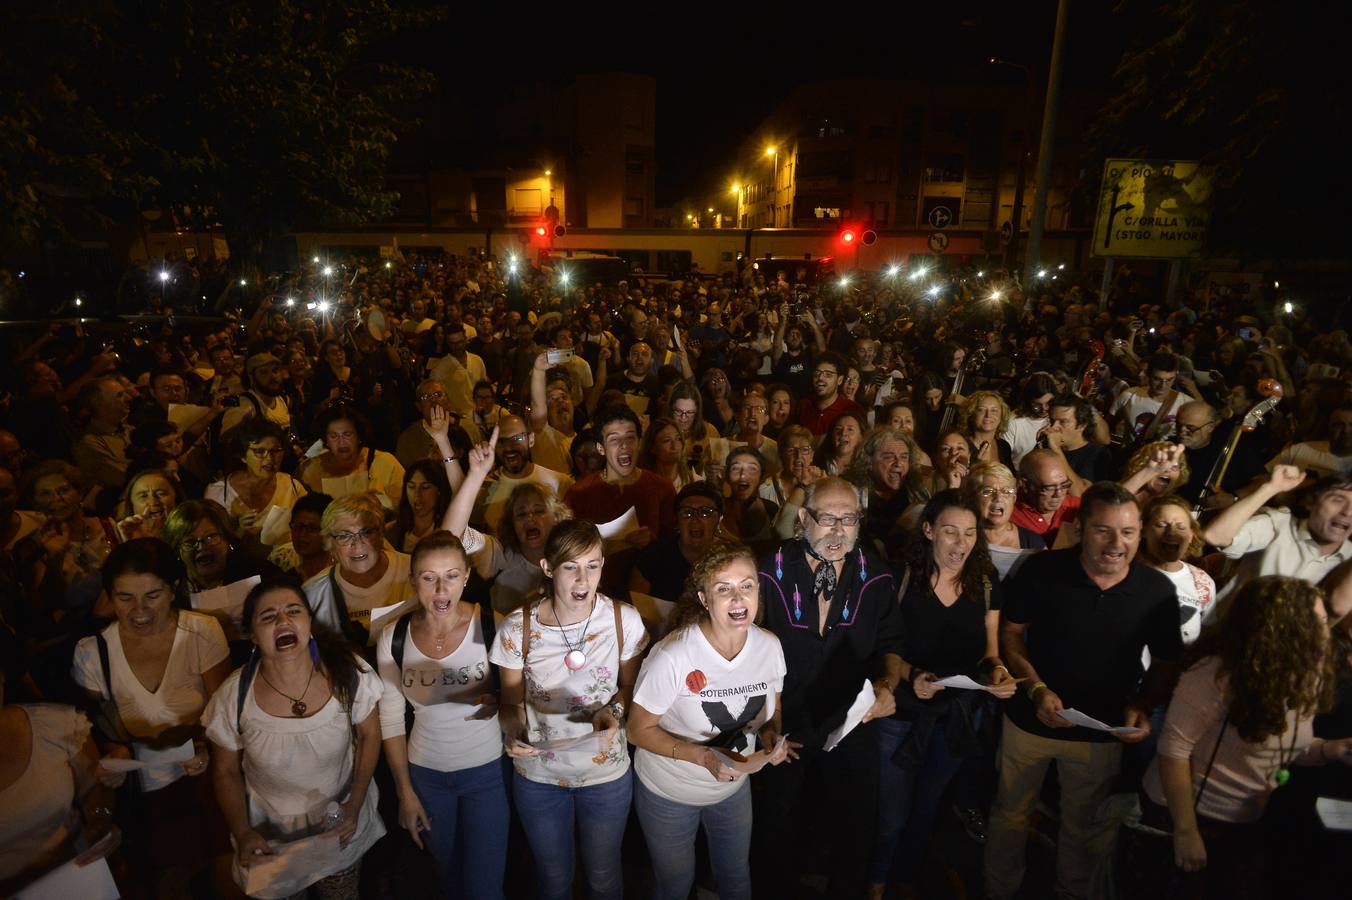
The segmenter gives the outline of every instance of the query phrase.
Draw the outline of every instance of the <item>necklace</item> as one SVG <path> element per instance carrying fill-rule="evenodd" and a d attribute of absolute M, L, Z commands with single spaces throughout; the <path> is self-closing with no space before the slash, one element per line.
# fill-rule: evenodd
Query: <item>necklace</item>
<path fill-rule="evenodd" d="M 555 602 L 551 597 L 551 607 L 554 613 L 560 634 L 568 649 L 564 657 L 564 664 L 567 669 L 574 672 L 580 670 L 586 665 L 587 659 L 585 652 L 581 649 L 585 644 L 586 631 L 591 615 L 594 610 L 596 602 L 593 598 L 593 604 L 587 618 L 582 621 L 583 627 L 576 646 L 570 640 L 560 619 Z"/>
<path fill-rule="evenodd" d="M 316 667 L 312 667 L 306 686 L 299 697 L 293 697 L 281 691 L 269 681 L 260 666 L 258 673 L 265 683 L 278 694 L 291 701 L 291 709 L 294 717 L 303 717 L 308 708 L 303 699 L 310 687 Z"/>

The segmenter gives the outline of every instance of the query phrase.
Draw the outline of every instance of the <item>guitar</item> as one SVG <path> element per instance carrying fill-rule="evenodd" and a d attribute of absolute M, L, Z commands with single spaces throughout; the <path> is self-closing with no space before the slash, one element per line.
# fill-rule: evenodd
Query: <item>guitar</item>
<path fill-rule="evenodd" d="M 1233 430 L 1204 483 L 1197 502 L 1193 508 L 1193 518 L 1199 518 L 1203 511 L 1203 505 L 1208 497 L 1222 490 L 1220 486 L 1241 436 L 1246 433 L 1251 433 L 1259 426 L 1266 415 L 1279 404 L 1283 397 L 1283 388 L 1276 379 L 1266 378 L 1257 382 L 1257 392 L 1266 398 L 1255 404 L 1244 416 Z"/>
<path fill-rule="evenodd" d="M 1105 355 L 1105 346 L 1102 341 L 1094 339 L 1087 342 L 1092 354 L 1083 368 L 1078 392 L 1083 399 L 1093 401 L 1097 393 L 1099 381 L 1098 368 Z"/>
<path fill-rule="evenodd" d="M 968 372 L 974 372 L 984 365 L 986 361 L 986 350 L 982 347 L 978 347 L 966 356 L 963 366 L 956 375 L 952 391 L 953 395 L 962 395 L 965 380 Z M 953 418 L 957 411 L 957 404 L 949 403 L 945 408 L 940 424 L 939 433 L 943 433 L 951 427 Z"/>

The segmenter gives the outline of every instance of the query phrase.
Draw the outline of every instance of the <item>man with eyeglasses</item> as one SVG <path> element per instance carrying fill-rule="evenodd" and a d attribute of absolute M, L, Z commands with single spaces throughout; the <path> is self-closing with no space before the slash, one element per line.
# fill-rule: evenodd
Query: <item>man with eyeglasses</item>
<path fill-rule="evenodd" d="M 571 476 L 535 463 L 532 458 L 535 436 L 520 416 L 505 412 L 499 419 L 496 452 L 499 465 L 486 484 L 478 499 L 482 515 L 477 519 L 485 522 L 496 534 L 511 492 L 519 485 L 527 483 L 539 484 L 549 488 L 559 498 L 575 483 Z"/>
<path fill-rule="evenodd" d="M 874 731 L 867 723 L 895 712 L 895 691 L 901 679 L 900 630 L 893 573 L 869 547 L 857 546 L 864 502 L 858 489 L 843 479 L 825 476 L 812 485 L 798 514 L 798 535 L 759 561 L 760 591 L 765 626 L 779 637 L 788 667 L 782 694 L 783 733 L 801 745 L 797 762 L 763 769 L 754 802 L 753 877 L 766 896 L 795 897 L 804 839 L 825 844 L 831 868 L 827 897 L 862 897 L 876 828 L 879 758 Z M 869 704 L 861 722 L 826 751 L 830 734 L 842 726 L 856 700 Z M 804 809 L 808 779 L 823 783 L 824 809 Z M 829 823 L 829 827 L 813 826 L 808 822 Z"/>
<path fill-rule="evenodd" d="M 629 591 L 647 595 L 672 603 L 679 600 L 687 578 L 693 566 L 709 549 L 719 534 L 724 502 L 721 492 L 707 482 L 697 481 L 687 485 L 677 494 L 675 503 L 676 541 L 660 541 L 649 545 L 637 555 L 629 580 Z"/>
<path fill-rule="evenodd" d="M 400 434 L 396 446 L 395 455 L 401 465 L 406 469 L 416 462 L 425 459 L 442 460 L 443 455 L 431 433 L 431 417 L 433 409 L 440 408 L 450 416 L 450 428 L 456 428 L 460 423 L 459 415 L 450 410 L 447 392 L 441 382 L 431 379 L 420 382 L 415 391 L 415 407 L 420 415 L 420 419 L 406 427 Z"/>
<path fill-rule="evenodd" d="M 829 431 L 838 416 L 849 410 L 864 414 L 864 409 L 841 392 L 850 367 L 846 359 L 838 353 L 828 351 L 818 357 L 811 376 L 812 396 L 801 399 L 795 410 L 793 421 L 805 427 L 818 439 Z"/>
<path fill-rule="evenodd" d="M 1014 524 L 1040 535 L 1049 547 L 1054 546 L 1061 526 L 1076 519 L 1081 499 L 1071 493 L 1073 485 L 1064 459 L 1052 451 L 1040 448 L 1025 455 L 1020 466 L 1020 496 L 1011 519 Z"/>
<path fill-rule="evenodd" d="M 1177 487 L 1177 493 L 1190 501 L 1197 502 L 1227 441 L 1218 435 L 1222 422 L 1219 413 L 1207 403 L 1199 400 L 1184 404 L 1179 410 L 1175 425 L 1178 441 L 1184 448 L 1184 457 L 1190 472 L 1189 481 Z M 1209 510 L 1223 509 L 1238 501 L 1240 490 L 1262 471 L 1262 463 L 1255 450 L 1258 442 L 1252 434 L 1241 434 L 1218 491 L 1213 489 L 1204 505 Z"/>
<path fill-rule="evenodd" d="M 529 410 L 529 425 L 535 440 L 534 456 L 538 463 L 559 472 L 571 471 L 571 449 L 576 433 L 574 417 L 575 405 L 570 385 L 560 378 L 551 378 L 547 352 L 536 357 L 531 377 L 531 404 Z"/>
<path fill-rule="evenodd" d="M 743 398 L 738 415 L 739 430 L 736 436 L 730 440 L 728 445 L 730 451 L 743 446 L 756 450 L 761 456 L 765 469 L 762 476 L 767 479 L 772 478 L 779 472 L 781 465 L 779 449 L 777 443 L 763 434 L 763 430 L 769 418 L 769 408 L 765 395 L 758 393 L 750 393 Z"/>

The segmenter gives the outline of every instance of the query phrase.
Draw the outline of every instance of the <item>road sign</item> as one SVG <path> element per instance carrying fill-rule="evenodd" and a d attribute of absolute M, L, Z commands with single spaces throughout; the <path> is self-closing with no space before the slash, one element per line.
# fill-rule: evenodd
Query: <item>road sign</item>
<path fill-rule="evenodd" d="M 932 232 L 928 238 L 928 244 L 931 250 L 937 253 L 942 253 L 947 247 L 949 243 L 948 236 L 942 232 Z"/>
<path fill-rule="evenodd" d="M 936 229 L 942 229 L 948 226 L 953 220 L 953 212 L 946 206 L 937 206 L 931 209 L 928 218 L 929 223 Z"/>
<path fill-rule="evenodd" d="M 1211 213 L 1212 171 L 1195 161 L 1107 159 L 1096 217 L 1092 253 L 1097 256 L 1144 258 L 1184 258 L 1200 255 L 1206 243 Z"/>

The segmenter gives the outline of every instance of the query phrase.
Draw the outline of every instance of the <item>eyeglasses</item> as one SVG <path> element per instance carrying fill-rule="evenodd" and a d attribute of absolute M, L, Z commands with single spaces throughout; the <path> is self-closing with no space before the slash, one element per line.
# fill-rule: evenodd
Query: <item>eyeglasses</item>
<path fill-rule="evenodd" d="M 259 458 L 267 458 L 281 456 L 284 451 L 280 448 L 253 447 L 249 447 L 248 452 L 252 455 Z"/>
<path fill-rule="evenodd" d="M 861 516 L 857 514 L 848 514 L 841 516 L 830 514 L 821 514 L 807 507 L 806 512 L 818 525 L 829 528 L 837 526 L 852 527 L 858 525 L 861 520 Z"/>
<path fill-rule="evenodd" d="M 519 434 L 508 436 L 499 436 L 499 442 L 508 442 L 514 444 L 522 444 L 527 441 L 528 435 L 525 431 Z"/>
<path fill-rule="evenodd" d="M 813 373 L 813 377 L 838 377 L 840 373 L 834 370 L 816 369 Z"/>
<path fill-rule="evenodd" d="M 714 507 L 687 507 L 680 508 L 677 512 L 677 516 L 681 519 L 688 521 L 698 518 L 704 520 L 706 520 L 718 517 L 719 513 Z"/>
<path fill-rule="evenodd" d="M 999 489 L 990 487 L 983 487 L 978 490 L 978 495 L 985 499 L 989 499 L 996 496 L 1004 498 L 1012 498 L 1016 496 L 1017 492 L 1014 488 L 1003 488 Z"/>
<path fill-rule="evenodd" d="M 428 392 L 417 394 L 417 400 L 424 402 L 436 400 L 443 400 L 447 398 L 446 392 L 442 391 L 438 391 L 434 392 Z"/>
<path fill-rule="evenodd" d="M 810 446 L 795 446 L 785 448 L 782 452 L 786 455 L 813 455 L 814 449 Z"/>
<path fill-rule="evenodd" d="M 366 528 L 356 531 L 351 531 L 337 532 L 332 535 L 332 539 L 339 544 L 343 546 L 351 546 L 359 542 L 363 542 L 370 543 L 379 530 L 375 528 Z"/>
<path fill-rule="evenodd" d="M 696 410 L 682 410 L 676 409 L 671 412 L 674 419 L 692 419 L 696 414 Z"/>
<path fill-rule="evenodd" d="M 1180 435 L 1189 434 L 1213 427 L 1217 422 L 1207 422 L 1199 425 L 1195 425 L 1179 422 L 1175 422 L 1176 428 Z"/>
<path fill-rule="evenodd" d="M 185 550 L 192 554 L 202 548 L 213 547 L 222 543 L 224 539 L 222 534 L 216 532 L 204 535 L 197 539 L 188 538 L 183 540 L 180 544 L 180 551 Z"/>
<path fill-rule="evenodd" d="M 1043 496 L 1053 496 L 1060 493 L 1068 493 L 1073 485 L 1069 480 L 1065 482 L 1053 485 L 1041 485 L 1037 487 L 1037 493 Z"/>

